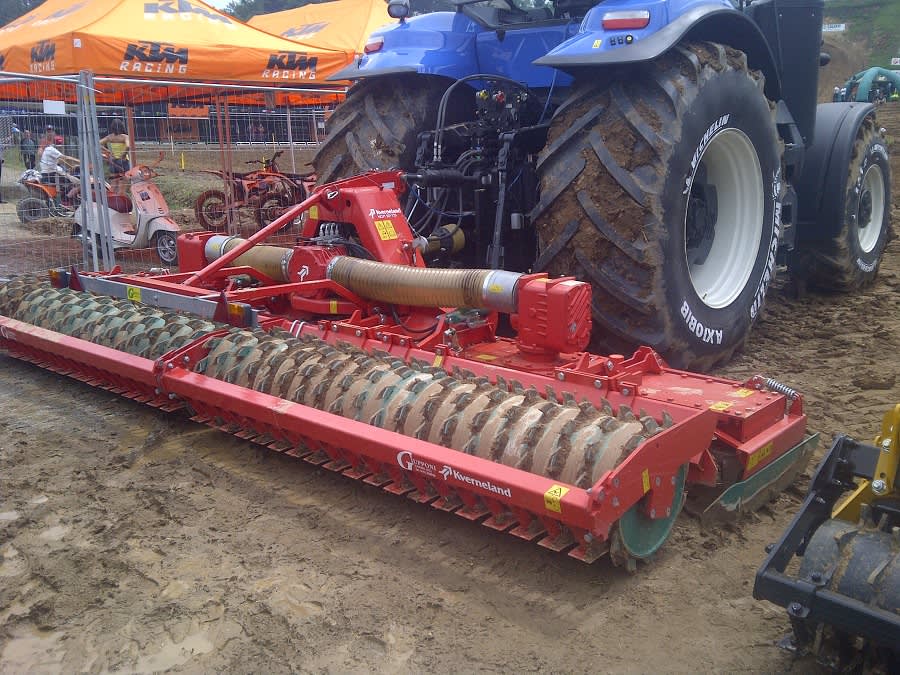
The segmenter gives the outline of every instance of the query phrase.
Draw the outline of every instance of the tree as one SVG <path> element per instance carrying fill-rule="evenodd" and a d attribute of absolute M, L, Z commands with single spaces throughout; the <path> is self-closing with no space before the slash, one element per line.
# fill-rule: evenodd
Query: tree
<path fill-rule="evenodd" d="M 2 0 L 0 3 L 0 26 L 4 26 L 42 4 L 45 0 Z"/>
<path fill-rule="evenodd" d="M 253 16 L 296 8 L 310 3 L 310 0 L 233 0 L 226 7 L 224 11 L 229 14 L 243 21 L 246 21 Z"/>

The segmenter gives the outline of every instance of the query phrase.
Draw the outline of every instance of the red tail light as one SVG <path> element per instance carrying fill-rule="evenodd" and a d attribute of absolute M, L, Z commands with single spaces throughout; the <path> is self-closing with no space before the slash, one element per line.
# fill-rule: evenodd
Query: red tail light
<path fill-rule="evenodd" d="M 380 51 L 382 48 L 384 43 L 383 38 L 379 37 L 370 39 L 365 45 L 364 48 L 364 53 L 369 54 L 374 53 Z"/>
<path fill-rule="evenodd" d="M 602 18 L 602 27 L 606 30 L 642 29 L 648 25 L 650 20 L 650 14 L 649 10 L 632 10 L 630 11 L 615 11 L 605 13 Z"/>

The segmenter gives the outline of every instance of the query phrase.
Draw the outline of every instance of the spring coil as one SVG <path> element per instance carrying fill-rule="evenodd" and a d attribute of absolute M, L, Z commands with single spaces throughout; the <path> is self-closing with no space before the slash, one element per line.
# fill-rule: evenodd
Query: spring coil
<path fill-rule="evenodd" d="M 776 393 L 782 394 L 792 401 L 799 397 L 799 393 L 794 389 L 772 378 L 768 378 L 765 382 L 765 386 L 767 389 Z"/>

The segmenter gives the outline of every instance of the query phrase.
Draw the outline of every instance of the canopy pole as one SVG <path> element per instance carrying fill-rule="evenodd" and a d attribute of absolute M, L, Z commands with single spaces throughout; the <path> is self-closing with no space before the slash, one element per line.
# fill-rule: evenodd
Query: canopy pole
<path fill-rule="evenodd" d="M 225 143 L 225 137 L 223 121 L 224 114 L 223 109 L 222 94 L 216 94 L 215 101 L 217 140 L 219 148 L 220 164 L 222 168 L 223 190 L 225 197 L 226 221 L 226 226 L 229 233 L 233 233 L 233 207 L 232 180 L 233 176 L 230 168 L 230 164 L 226 158 Z"/>
<path fill-rule="evenodd" d="M 135 136 L 134 109 L 129 100 L 125 106 L 126 122 L 129 141 L 129 160 L 130 166 L 136 166 L 136 162 Z"/>
<path fill-rule="evenodd" d="M 291 107 L 289 101 L 286 105 L 287 138 L 290 149 L 292 173 L 297 174 L 295 159 L 292 132 Z"/>

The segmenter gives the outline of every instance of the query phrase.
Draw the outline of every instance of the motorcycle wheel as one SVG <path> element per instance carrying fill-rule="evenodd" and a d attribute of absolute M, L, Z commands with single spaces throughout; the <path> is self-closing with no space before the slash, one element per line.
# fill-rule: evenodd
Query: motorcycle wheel
<path fill-rule="evenodd" d="M 223 191 L 213 189 L 201 193 L 195 201 L 194 209 L 196 218 L 199 224 L 206 230 L 219 231 L 224 230 L 227 225 L 227 219 L 226 196 Z"/>
<path fill-rule="evenodd" d="M 44 201 L 35 197 L 26 197 L 18 202 L 16 206 L 16 212 L 21 223 L 29 223 L 48 218 L 49 216 L 49 209 Z"/>
<path fill-rule="evenodd" d="M 279 196 L 277 195 L 268 197 L 262 200 L 258 209 L 255 210 L 255 219 L 260 229 L 267 226 L 283 214 L 291 205 L 286 196 Z"/>

